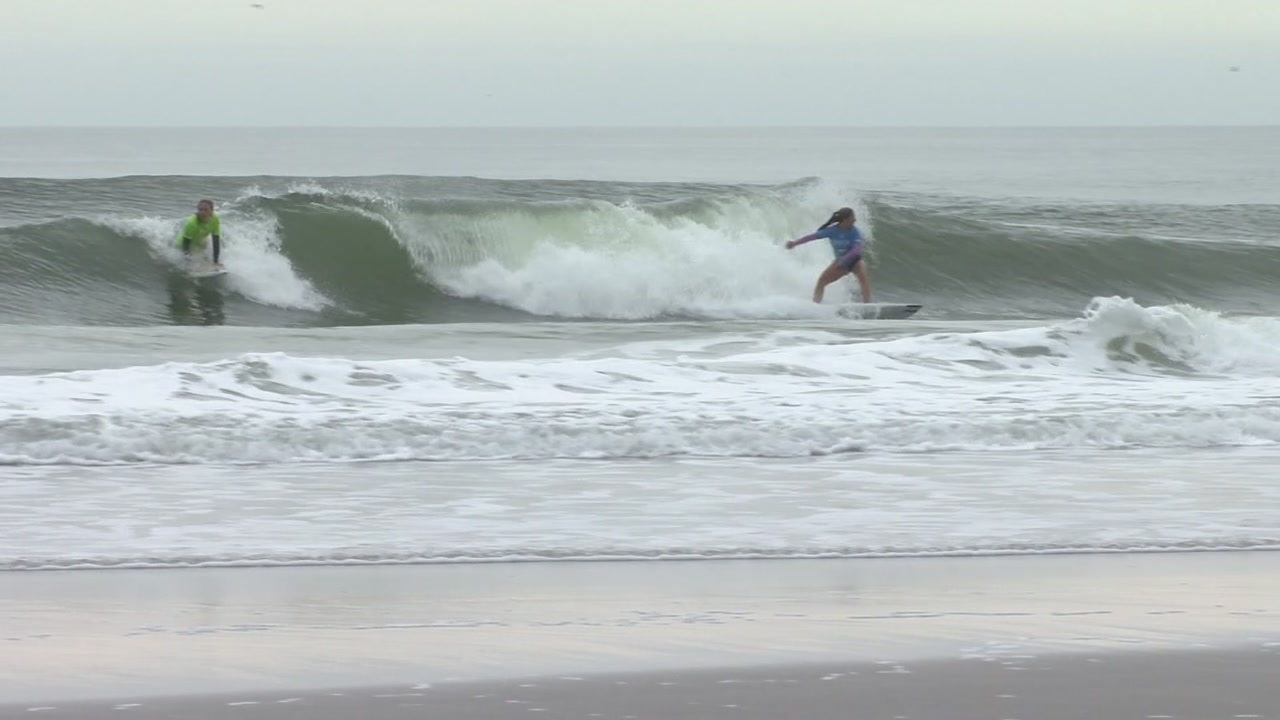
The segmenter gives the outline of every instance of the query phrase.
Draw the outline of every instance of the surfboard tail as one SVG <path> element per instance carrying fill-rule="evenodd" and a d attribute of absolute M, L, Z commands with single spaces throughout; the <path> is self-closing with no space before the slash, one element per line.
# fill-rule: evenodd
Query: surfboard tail
<path fill-rule="evenodd" d="M 840 306 L 837 312 L 841 316 L 853 319 L 906 319 L 917 313 L 923 306 L 922 304 L 910 303 L 847 303 Z"/>
<path fill-rule="evenodd" d="M 197 267 L 189 269 L 187 273 L 189 277 L 200 279 L 207 278 L 217 277 L 227 274 L 226 268 L 217 268 L 210 266 L 205 267 Z"/>

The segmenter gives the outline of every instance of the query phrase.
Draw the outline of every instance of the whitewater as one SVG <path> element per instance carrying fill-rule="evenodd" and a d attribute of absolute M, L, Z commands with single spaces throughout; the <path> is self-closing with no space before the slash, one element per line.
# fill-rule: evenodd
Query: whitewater
<path fill-rule="evenodd" d="M 1271 307 L 1271 281 L 1280 271 L 1280 206 L 1263 204 L 1171 204 L 1131 206 L 1059 199 L 963 201 L 938 193 L 866 191 L 841 181 L 814 177 L 764 185 L 375 177 L 363 178 L 117 178 L 58 181 L 64 192 L 50 195 L 46 180 L 0 178 L 0 195 L 19 198 L 0 213 L 0 323 L 84 326 L 219 325 L 301 327 L 467 322 L 831 319 L 837 302 L 855 292 L 850 280 L 833 289 L 833 302 L 821 307 L 808 302 L 814 278 L 830 260 L 830 248 L 816 242 L 787 253 L 784 241 L 811 232 L 835 207 L 852 205 L 865 236 L 876 300 L 929 303 L 925 317 L 952 319 L 1060 318 L 1076 314 L 1094 297 L 1128 296 L 1147 306 L 1185 304 L 1232 312 L 1267 314 Z M 166 203 L 168 215 L 138 205 L 136 198 L 185 191 L 187 197 L 215 196 L 226 231 L 224 263 L 230 273 L 215 285 L 192 283 L 185 276 L 174 238 L 189 206 Z"/>
<path fill-rule="evenodd" d="M 1201 186 L 1146 182 L 1166 161 L 1169 138 L 1127 155 L 1139 138 L 1101 134 L 1053 136 L 1064 158 L 1096 152 L 1134 164 L 1104 177 L 1065 162 L 1062 178 L 1046 179 L 1036 163 L 1003 165 L 977 140 L 971 155 L 915 157 L 916 178 L 874 175 L 902 158 L 854 135 L 841 141 L 871 169 L 813 175 L 795 171 L 792 137 L 758 150 L 766 171 L 698 173 L 696 165 L 652 166 L 634 137 L 612 149 L 612 171 L 589 174 L 569 159 L 484 175 L 442 146 L 415 172 L 305 175 L 258 168 L 243 157 L 212 176 L 84 173 L 76 177 L 0 176 L 0 566 L 4 570 L 265 565 L 829 557 L 1272 549 L 1280 546 L 1280 490 L 1272 471 L 1280 455 L 1280 320 L 1274 310 L 1274 279 L 1280 275 L 1280 208 L 1258 189 L 1265 157 L 1221 141 Z M 781 243 L 810 231 L 840 205 L 854 206 L 865 234 L 876 300 L 925 304 L 911 320 L 848 320 L 835 311 L 857 288 L 842 282 L 821 306 L 807 301 L 813 280 L 831 256 L 821 242 L 787 253 Z M 182 216 L 203 196 L 215 197 L 226 231 L 226 278 L 200 284 L 182 276 L 173 238 Z M 624 177 L 626 168 L 647 168 L 657 178 Z"/>
<path fill-rule="evenodd" d="M 914 333 L 903 320 L 878 329 L 717 329 L 702 325 L 640 324 L 647 339 L 621 343 L 604 328 L 567 342 L 572 327 L 532 325 L 527 344 L 474 327 L 410 341 L 426 358 L 387 343 L 395 329 L 345 329 L 349 357 L 317 354 L 314 337 L 281 337 L 295 352 L 246 352 L 220 359 L 133 364 L 162 344 L 159 334 L 99 335 L 115 347 L 113 367 L 42 372 L 33 368 L 0 377 L 0 475 L 8 509 L 1 514 L 0 568 L 31 569 L 727 558 L 778 558 L 1280 548 L 1273 509 L 1280 498 L 1273 471 L 1280 435 L 1276 354 L 1280 319 L 1227 317 L 1190 307 L 1144 307 L 1124 298 L 1098 298 L 1075 319 L 1043 325 Z M 84 357 L 53 350 L 47 362 L 83 365 Z"/>
<path fill-rule="evenodd" d="M 259 463 L 374 460 L 625 459 L 677 456 L 786 458 L 864 451 L 893 452 L 1111 447 L 1199 447 L 1280 442 L 1280 413 L 1266 391 L 1280 366 L 1272 350 L 1280 339 L 1280 321 L 1233 321 L 1189 308 L 1144 308 L 1122 298 L 1097 300 L 1078 321 L 1016 330 L 932 334 L 848 342 L 834 334 L 771 334 L 753 340 L 719 336 L 712 342 L 617 347 L 608 357 L 566 356 L 509 361 L 472 360 L 464 357 L 365 361 L 255 352 L 212 363 L 183 362 L 0 378 L 0 406 L 7 414 L 0 428 L 0 464 Z"/>

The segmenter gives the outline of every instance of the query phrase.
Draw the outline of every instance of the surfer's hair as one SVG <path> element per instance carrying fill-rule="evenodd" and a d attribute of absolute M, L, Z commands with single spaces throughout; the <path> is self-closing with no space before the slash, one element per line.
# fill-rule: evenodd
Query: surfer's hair
<path fill-rule="evenodd" d="M 848 207 L 842 207 L 833 213 L 829 219 L 817 229 L 820 231 L 845 219 L 854 216 L 854 211 Z"/>
<path fill-rule="evenodd" d="M 207 204 L 212 210 L 214 206 L 213 200 L 207 199 L 202 199 L 198 201 L 197 205 L 198 209 L 199 207 Z"/>

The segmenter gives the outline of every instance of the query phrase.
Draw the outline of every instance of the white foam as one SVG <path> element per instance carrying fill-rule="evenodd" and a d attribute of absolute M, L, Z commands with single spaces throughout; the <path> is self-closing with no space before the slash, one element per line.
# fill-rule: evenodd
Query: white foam
<path fill-rule="evenodd" d="M 318 310 L 331 303 L 308 282 L 297 274 L 289 261 L 280 251 L 279 228 L 274 219 L 258 213 L 242 214 L 232 206 L 218 211 L 227 230 L 224 235 L 221 260 L 229 273 L 220 280 L 223 286 L 256 302 L 285 308 Z M 107 218 L 101 222 L 119 231 L 145 239 L 155 257 L 176 267 L 182 266 L 184 259 L 174 240 L 180 230 L 177 220 L 152 217 L 135 218 Z"/>
<path fill-rule="evenodd" d="M 414 260 L 423 279 L 458 297 L 475 298 L 550 317 L 628 319 L 688 316 L 719 318 L 796 318 L 832 316 L 835 305 L 857 290 L 852 278 L 829 288 L 827 307 L 817 307 L 808 300 L 817 275 L 831 260 L 830 246 L 823 240 L 787 252 L 783 247 L 785 240 L 810 232 L 835 206 L 851 204 L 857 209 L 870 253 L 874 248 L 873 220 L 857 197 L 830 183 L 818 183 L 792 194 L 765 193 L 726 197 L 697 212 L 662 213 L 661 208 L 642 208 L 632 203 L 569 201 L 492 207 L 480 215 L 472 209 L 451 213 L 441 204 L 424 213 L 403 206 L 402 199 L 365 189 L 302 181 L 269 193 L 253 186 L 227 206 L 229 213 L 257 198 L 275 198 L 289 192 L 326 197 L 326 203 L 383 224 Z"/>
<path fill-rule="evenodd" d="M 723 318 L 746 317 L 815 317 L 829 312 L 808 301 L 815 279 L 833 257 L 826 241 L 811 242 L 789 252 L 782 246 L 787 240 L 812 231 L 835 205 L 849 203 L 848 198 L 837 200 L 835 191 L 823 185 L 798 198 L 764 195 L 725 199 L 701 213 L 662 214 L 659 210 L 601 202 L 535 212 L 523 210 L 496 211 L 481 218 L 435 212 L 429 218 L 397 213 L 394 223 L 403 242 L 432 282 L 457 296 L 484 299 L 544 316 L 582 318 L 638 319 L 678 315 Z M 829 304 L 837 304 L 854 286 L 851 281 L 829 288 Z M 871 219 L 861 212 L 863 232 L 871 235 Z"/>
<path fill-rule="evenodd" d="M 1268 399 L 1280 392 L 1275 355 L 1266 349 L 1280 334 L 1276 321 L 1235 321 L 1196 311 L 1139 307 L 1128 300 L 1098 300 L 1085 318 L 1052 327 L 964 334 L 933 334 L 878 342 L 798 344 L 718 357 L 651 354 L 476 362 L 462 358 L 369 361 L 254 353 L 227 360 L 0 378 L 0 462 L 15 464 L 168 462 L 193 463 L 411 459 L 594 458 L 701 456 L 797 457 L 856 451 L 900 452 L 1091 447 L 1194 447 L 1280 443 L 1280 408 Z"/>
<path fill-rule="evenodd" d="M 223 250 L 223 263 L 229 271 L 225 280 L 229 287 L 260 303 L 286 308 L 317 310 L 331 304 L 308 281 L 298 276 L 288 259 L 280 252 L 279 227 L 274 218 L 258 215 L 242 215 L 228 211 L 224 216 L 224 222 L 235 228 L 234 233 L 228 233 L 226 245 Z"/>
<path fill-rule="evenodd" d="M 1020 455 L 1016 464 L 993 462 L 982 454 L 960 454 L 943 464 L 930 457 L 898 456 L 878 464 L 825 458 L 779 463 L 739 460 L 665 462 L 393 463 L 363 466 L 359 472 L 331 463 L 300 468 L 200 466 L 173 472 L 166 468 L 33 468 L 0 476 L 0 492 L 39 512 L 0 513 L 0 569 L 405 564 L 423 563 L 742 558 L 812 558 L 1280 549 L 1280 540 L 1265 520 L 1280 498 L 1272 479 L 1276 453 L 1245 451 L 1224 458 L 1221 453 L 1116 453 L 1079 451 Z M 723 613 L 709 611 L 690 616 L 698 622 L 721 622 Z M 457 622 L 430 620 L 402 627 L 449 627 Z M 182 631 L 202 635 L 215 629 L 200 626 Z M 247 623 L 234 629 L 251 632 L 266 626 Z M 636 619 L 661 621 L 661 613 Z"/>

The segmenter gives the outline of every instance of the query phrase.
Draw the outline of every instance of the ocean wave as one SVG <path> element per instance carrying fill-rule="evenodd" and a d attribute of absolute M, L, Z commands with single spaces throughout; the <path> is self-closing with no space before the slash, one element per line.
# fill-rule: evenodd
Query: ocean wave
<path fill-rule="evenodd" d="M 1167 553 L 1280 550 L 1280 539 L 1269 537 L 1246 538 L 1226 537 L 1176 541 L 1041 543 L 988 543 L 947 546 L 943 545 L 759 547 L 724 547 L 718 548 L 672 547 L 641 550 L 620 548 L 578 548 L 527 550 L 512 548 L 490 551 L 421 552 L 231 553 L 220 555 L 157 554 L 130 556 L 66 556 L 54 558 L 0 558 L 0 571 L 163 569 L 243 567 L 370 566 L 553 562 L 620 562 L 748 560 L 783 560 L 928 557 L 971 557 L 1125 553 Z"/>
<path fill-rule="evenodd" d="M 845 344 L 800 344 L 714 358 L 677 355 L 669 359 L 613 357 L 479 361 L 462 358 L 361 361 L 259 352 L 210 363 L 181 363 L 0 378 L 0 464 L 267 463 L 392 460 L 603 459 L 691 456 L 784 458 L 859 452 L 999 451 L 1056 448 L 1195 447 L 1280 444 L 1280 408 L 1268 401 L 1267 385 L 1279 369 L 1280 323 L 1274 320 L 1234 320 L 1189 307 L 1143 307 L 1126 298 L 1097 299 L 1078 320 L 1016 330 L 933 334 Z M 1198 392 L 1187 393 L 1189 376 Z"/>
<path fill-rule="evenodd" d="M 827 309 L 807 302 L 814 278 L 830 260 L 830 249 L 818 242 L 787 252 L 781 242 L 810 231 L 837 205 L 853 204 L 868 238 L 868 258 L 876 299 L 924 303 L 934 317 L 1062 317 L 1096 296 L 1122 295 L 1148 305 L 1184 303 L 1262 313 L 1271 307 L 1271 282 L 1280 270 L 1280 206 L 1165 207 L 1073 206 L 945 202 L 921 196 L 850 192 L 815 179 L 780 187 L 643 185 L 386 178 L 362 182 L 304 181 L 250 183 L 220 206 L 226 229 L 226 277 L 210 290 L 229 306 L 221 322 L 264 325 L 292 312 L 295 322 L 314 324 L 390 323 L 529 318 L 609 319 L 821 317 L 854 286 L 833 289 Z M 78 324 L 147 324 L 172 320 L 177 256 L 172 242 L 180 217 L 102 212 L 27 222 L 0 229 L 0 322 Z"/>

